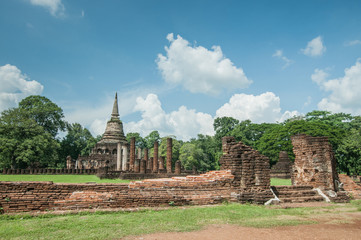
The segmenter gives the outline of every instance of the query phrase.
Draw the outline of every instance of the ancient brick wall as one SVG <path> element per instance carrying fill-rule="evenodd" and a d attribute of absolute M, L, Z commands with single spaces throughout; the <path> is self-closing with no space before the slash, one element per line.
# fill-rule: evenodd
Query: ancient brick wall
<path fill-rule="evenodd" d="M 270 186 L 270 176 L 269 159 L 265 156 L 254 150 L 250 147 L 245 145 L 241 142 L 236 142 L 233 137 L 222 137 L 222 143 L 223 155 L 220 160 L 221 170 L 227 169 L 231 170 L 231 173 L 235 176 L 233 185 L 236 187 L 251 189 L 249 188 L 259 188 L 268 189 Z"/>
<path fill-rule="evenodd" d="M 281 151 L 279 154 L 279 159 L 277 163 L 271 168 L 271 177 L 274 178 L 278 178 L 287 179 L 291 178 L 292 163 L 290 160 L 286 151 Z"/>
<path fill-rule="evenodd" d="M 97 208 L 119 208 L 142 207 L 167 206 L 171 203 L 175 205 L 190 205 L 213 204 L 220 203 L 225 200 L 230 201 L 237 201 L 234 193 L 230 186 L 234 176 L 228 171 L 215 171 L 199 176 L 178 177 L 163 179 L 154 179 L 135 182 L 128 184 L 62 184 L 50 182 L 0 182 L 0 203 L 5 213 L 16 212 L 58 210 L 86 209 Z"/>
<path fill-rule="evenodd" d="M 239 189 L 239 195 L 238 200 L 241 202 L 263 203 L 274 196 L 270 190 L 270 174 L 269 159 L 250 147 L 245 145 L 241 142 L 236 142 L 233 137 L 224 137 L 222 140 L 222 146 L 223 154 L 220 160 L 221 170 L 229 169 L 234 176 L 232 184 L 233 187 Z"/>
<path fill-rule="evenodd" d="M 97 174 L 98 170 L 99 169 L 47 169 L 43 168 L 35 169 L 7 169 L 3 168 L 5 169 L 0 170 L 0 173 L 6 175 L 4 174 L 13 175 L 25 174 L 38 175 L 42 174 L 50 175 L 67 174 L 65 175 L 72 174 L 77 174 L 92 175 Z"/>
<path fill-rule="evenodd" d="M 332 148 L 327 137 L 313 137 L 303 134 L 292 136 L 293 151 L 295 155 L 295 160 L 292 172 L 292 185 L 309 185 L 326 190 L 338 191 L 336 181 L 339 181 L 337 172 L 336 171 L 336 162 Z"/>

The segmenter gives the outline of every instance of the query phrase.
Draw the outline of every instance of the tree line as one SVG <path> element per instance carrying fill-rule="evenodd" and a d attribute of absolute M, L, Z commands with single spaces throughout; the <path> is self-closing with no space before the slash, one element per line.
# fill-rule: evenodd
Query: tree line
<path fill-rule="evenodd" d="M 136 147 L 149 149 L 149 156 L 153 155 L 154 141 L 159 141 L 159 155 L 166 157 L 167 137 L 173 137 L 173 163 L 179 159 L 187 170 L 195 166 L 202 172 L 219 169 L 219 160 L 222 155 L 222 136 L 234 136 L 236 140 L 241 141 L 269 157 L 272 166 L 278 161 L 278 155 L 280 151 L 286 151 L 293 162 L 294 156 L 292 149 L 291 136 L 304 133 L 313 136 L 327 136 L 334 150 L 337 162 L 338 171 L 351 175 L 361 175 L 361 117 L 343 113 L 333 113 L 326 111 L 312 111 L 303 116 L 295 117 L 280 123 L 254 123 L 249 120 L 239 121 L 231 117 L 216 118 L 213 125 L 215 132 L 215 136 L 200 135 L 187 141 L 177 140 L 176 136 L 161 136 L 156 130 L 144 137 L 137 133 L 128 133 L 126 137 L 129 143 L 131 137 L 136 137 Z M 102 136 L 93 137 L 89 130 L 78 123 L 69 123 L 64 120 L 64 114 L 62 109 L 47 98 L 42 96 L 29 96 L 21 101 L 17 108 L 13 108 L 3 111 L 0 116 L 0 168 L 63 168 L 66 164 L 66 158 L 69 154 L 74 160 L 80 155 L 88 155 L 95 144 Z M 60 131 L 66 132 L 65 136 L 61 138 L 57 137 Z"/>

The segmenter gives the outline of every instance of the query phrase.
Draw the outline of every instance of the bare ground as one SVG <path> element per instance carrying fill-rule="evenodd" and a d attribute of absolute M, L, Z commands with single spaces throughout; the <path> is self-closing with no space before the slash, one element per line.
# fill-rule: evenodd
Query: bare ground
<path fill-rule="evenodd" d="M 285 226 L 269 228 L 263 228 L 245 227 L 237 225 L 230 225 L 226 224 L 222 225 L 211 225 L 199 231 L 189 232 L 179 232 L 157 233 L 139 236 L 135 236 L 124 238 L 128 240 L 181 240 L 185 239 L 190 240 L 194 239 L 201 240 L 207 240 L 222 239 L 226 240 L 243 239 L 275 239 L 279 240 L 298 239 L 318 239 L 357 240 L 361 240 L 361 212 L 350 212 L 350 208 L 338 208 L 333 210 L 327 210 L 324 214 L 321 209 L 320 214 L 309 215 L 305 217 L 283 216 L 279 216 L 279 218 L 294 220 L 304 220 L 317 222 L 316 224 L 312 224 L 292 226 Z M 283 205 L 277 207 L 301 207 L 299 206 Z"/>

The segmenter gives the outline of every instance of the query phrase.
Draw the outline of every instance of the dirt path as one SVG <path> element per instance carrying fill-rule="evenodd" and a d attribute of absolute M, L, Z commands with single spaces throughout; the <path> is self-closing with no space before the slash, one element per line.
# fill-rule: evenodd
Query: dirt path
<path fill-rule="evenodd" d="M 203 230 L 192 232 L 179 233 L 175 232 L 167 233 L 159 233 L 127 238 L 125 239 L 142 240 L 181 240 L 185 239 L 190 240 L 194 239 L 201 240 L 210 240 L 221 239 L 228 240 L 240 239 L 244 240 L 253 239 L 275 239 L 279 240 L 298 239 L 319 239 L 356 240 L 361 240 L 361 212 L 343 212 L 341 213 L 330 213 L 307 217 L 308 220 L 313 220 L 318 222 L 318 224 L 292 226 L 268 228 L 261 228 L 245 227 L 234 225 L 212 225 Z"/>

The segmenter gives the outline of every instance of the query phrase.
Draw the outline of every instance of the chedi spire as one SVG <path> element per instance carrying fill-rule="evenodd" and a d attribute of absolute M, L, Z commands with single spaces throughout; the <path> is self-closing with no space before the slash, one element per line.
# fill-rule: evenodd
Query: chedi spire
<path fill-rule="evenodd" d="M 118 118 L 119 116 L 118 108 L 118 104 L 117 93 L 115 95 L 114 105 L 113 103 L 113 108 L 111 116 L 113 118 Z"/>

